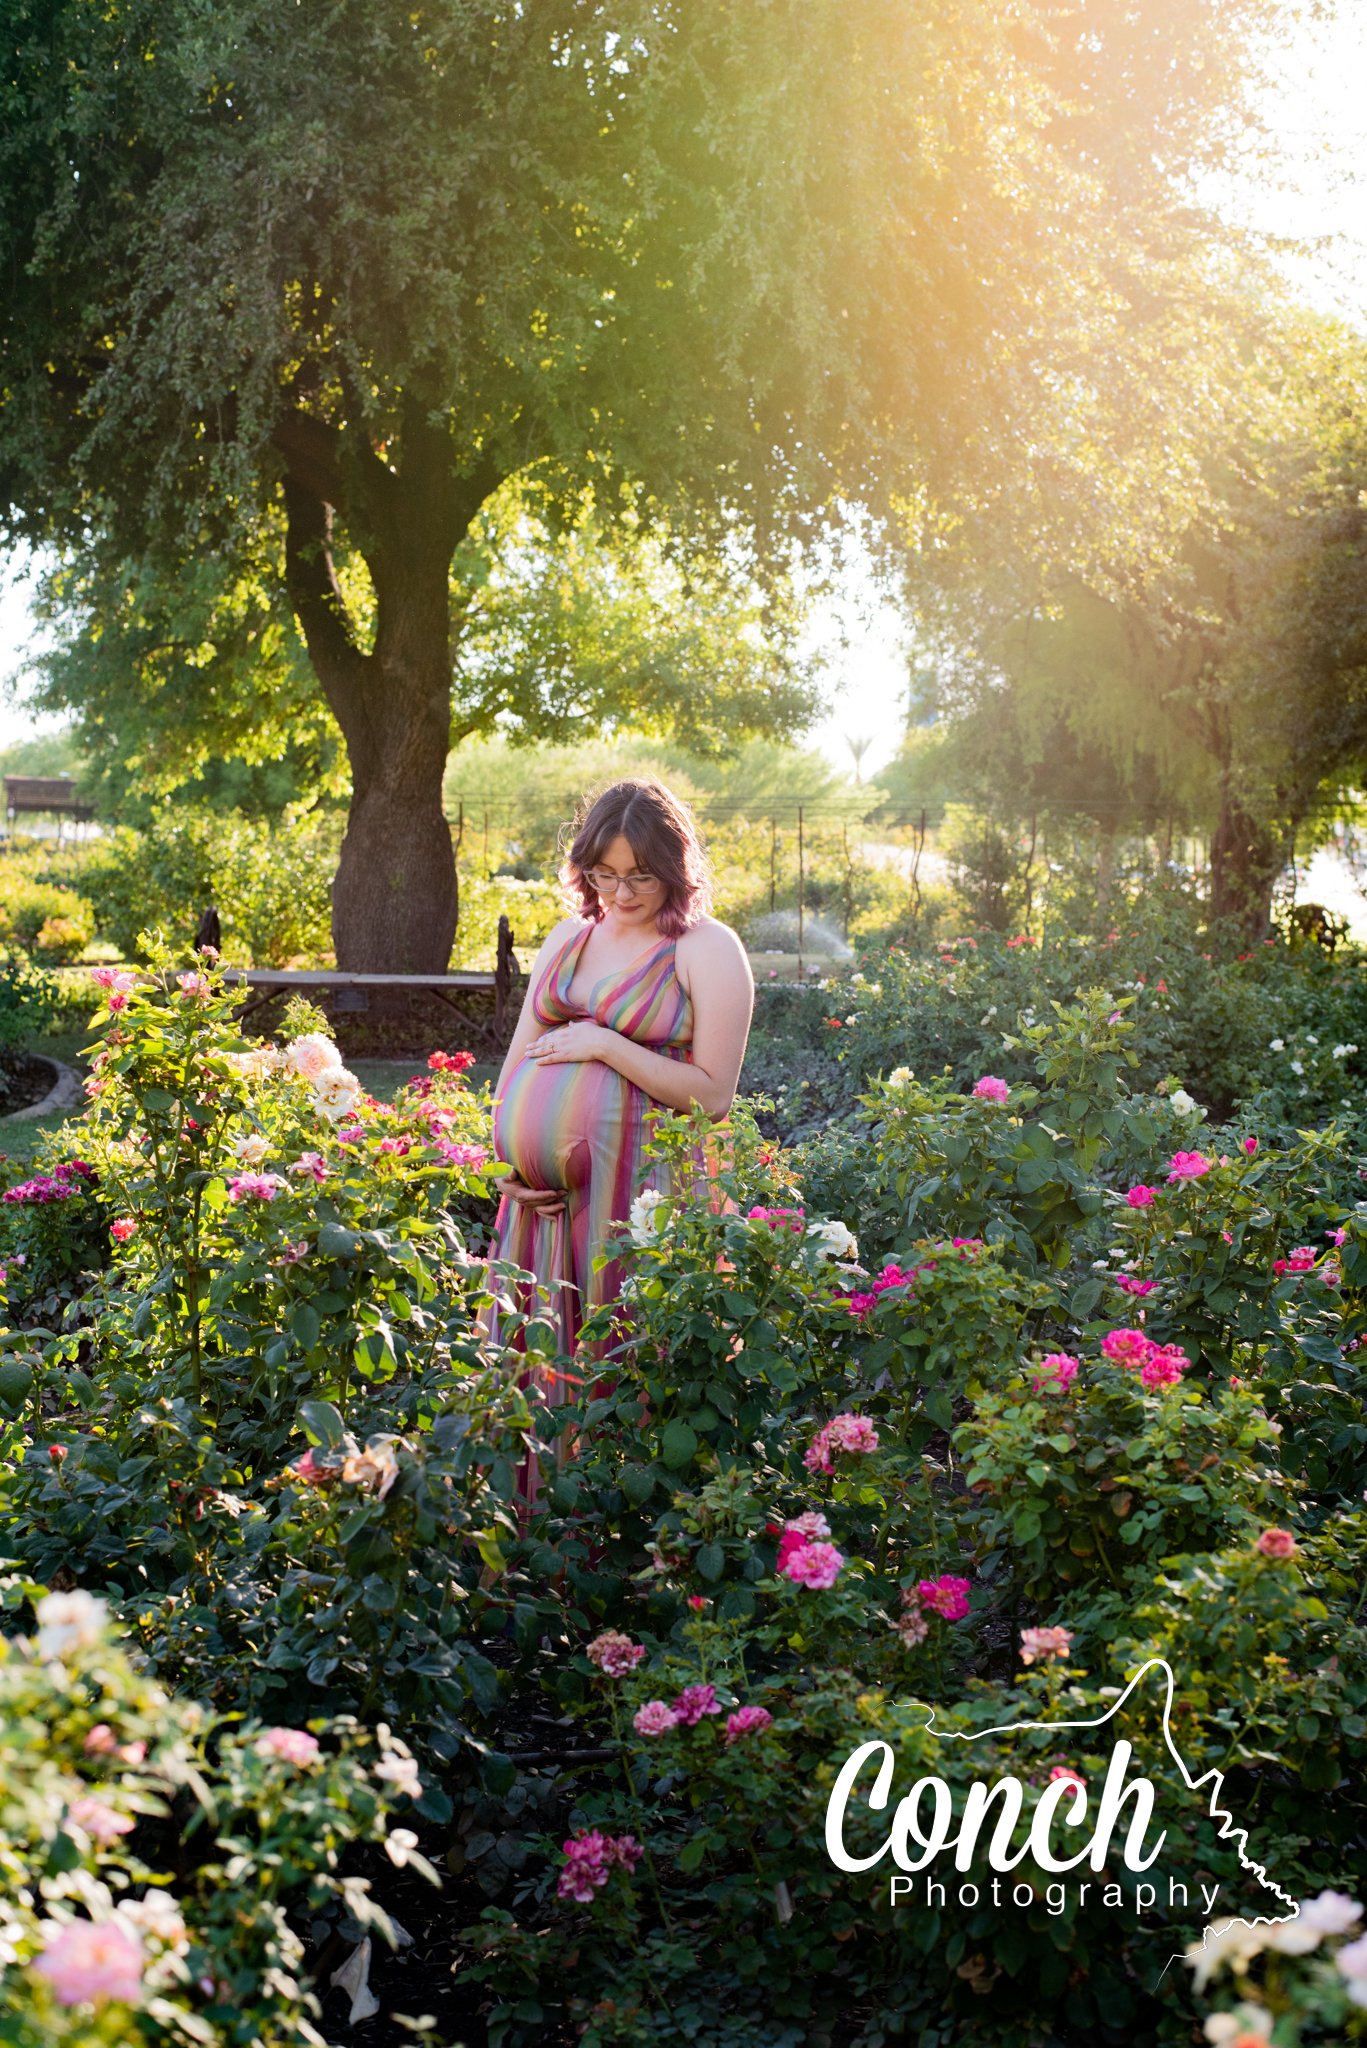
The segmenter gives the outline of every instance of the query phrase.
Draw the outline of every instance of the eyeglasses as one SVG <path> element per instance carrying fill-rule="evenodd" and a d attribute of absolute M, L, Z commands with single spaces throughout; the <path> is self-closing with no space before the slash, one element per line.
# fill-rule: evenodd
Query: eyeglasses
<path fill-rule="evenodd" d="M 586 870 L 586 877 L 598 894 L 606 896 L 621 891 L 632 897 L 650 893 L 660 885 L 660 878 L 647 873 L 635 873 L 621 877 L 610 870 L 597 868 Z"/>

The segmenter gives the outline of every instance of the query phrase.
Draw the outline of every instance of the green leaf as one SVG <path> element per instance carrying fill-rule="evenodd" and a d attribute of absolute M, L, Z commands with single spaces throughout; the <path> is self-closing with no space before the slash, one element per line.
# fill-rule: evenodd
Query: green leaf
<path fill-rule="evenodd" d="M 725 1566 L 725 1552 L 721 1543 L 713 1541 L 701 1546 L 694 1555 L 694 1563 L 700 1576 L 710 1582 L 714 1582 L 720 1578 Z"/>
<path fill-rule="evenodd" d="M 655 1486 L 654 1476 L 649 1468 L 641 1465 L 627 1465 L 621 1470 L 620 1483 L 623 1492 L 634 1505 L 641 1506 L 650 1498 Z"/>
<path fill-rule="evenodd" d="M 31 1367 L 19 1360 L 10 1360 L 0 1365 L 0 1409 L 9 1414 L 14 1414 L 32 1392 L 33 1376 Z"/>
<path fill-rule="evenodd" d="M 952 1427 L 953 1419 L 952 1399 L 950 1394 L 945 1388 L 937 1388 L 927 1393 L 922 1404 L 925 1415 L 940 1429 L 947 1430 Z"/>
<path fill-rule="evenodd" d="M 351 1258 L 360 1248 L 362 1240 L 358 1233 L 334 1222 L 326 1222 L 319 1228 L 318 1247 L 320 1255 L 326 1258 Z"/>
<path fill-rule="evenodd" d="M 677 1418 L 665 1425 L 661 1439 L 663 1462 L 672 1470 L 682 1470 L 690 1463 L 697 1449 L 698 1439 L 695 1431 L 685 1422 Z"/>
<path fill-rule="evenodd" d="M 340 1446 L 345 1436 L 345 1428 L 341 1415 L 332 1403 L 311 1399 L 300 1404 L 299 1415 L 306 1431 L 314 1442 L 331 1450 Z"/>
<path fill-rule="evenodd" d="M 310 1303 L 302 1302 L 296 1306 L 291 1319 L 291 1329 L 296 1342 L 303 1352 L 312 1351 L 318 1344 L 321 1331 L 321 1320 L 315 1308 Z"/>

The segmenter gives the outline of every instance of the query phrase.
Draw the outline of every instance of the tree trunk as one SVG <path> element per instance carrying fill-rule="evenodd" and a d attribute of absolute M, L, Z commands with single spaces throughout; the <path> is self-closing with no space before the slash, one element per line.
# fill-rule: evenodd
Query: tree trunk
<path fill-rule="evenodd" d="M 1211 844 L 1211 912 L 1213 923 L 1228 922 L 1247 946 L 1261 943 L 1271 929 L 1271 904 L 1274 885 L 1286 861 L 1282 834 L 1246 809 L 1225 778 L 1222 784 L 1220 812 Z"/>
<path fill-rule="evenodd" d="M 287 573 L 290 591 L 315 671 L 345 740 L 352 774 L 352 804 L 332 892 L 332 927 L 338 968 L 354 972 L 439 974 L 447 970 L 457 922 L 457 881 L 450 829 L 444 816 L 442 789 L 450 735 L 449 575 L 451 547 L 437 519 L 421 532 L 402 506 L 392 515 L 392 532 L 367 553 L 376 598 L 377 626 L 373 651 L 361 652 L 348 619 L 331 556 L 332 508 L 314 492 L 287 478 Z"/>
<path fill-rule="evenodd" d="M 380 459 L 359 427 L 343 430 L 299 408 L 282 414 L 273 438 L 285 460 L 286 572 L 289 592 L 319 684 L 342 731 L 352 772 L 352 805 L 331 897 L 337 965 L 351 972 L 445 973 L 457 925 L 457 869 L 442 796 L 451 720 L 450 565 L 457 541 L 503 476 L 490 457 L 480 457 L 469 475 L 457 476 L 451 444 L 429 408 L 412 393 L 404 402 L 401 470 Z M 334 507 L 343 508 L 350 539 L 366 559 L 375 595 L 376 631 L 372 651 L 362 650 L 337 579 L 331 550 Z"/>
<path fill-rule="evenodd" d="M 338 967 L 355 972 L 444 974 L 449 962 L 458 916 L 457 883 L 450 829 L 443 812 L 442 789 L 449 739 L 449 690 L 442 647 L 440 718 L 433 717 L 433 678 L 421 670 L 381 669 L 374 697 L 375 716 L 367 721 L 375 744 L 357 747 L 347 736 L 353 783 L 352 803 L 332 891 L 332 927 Z"/>

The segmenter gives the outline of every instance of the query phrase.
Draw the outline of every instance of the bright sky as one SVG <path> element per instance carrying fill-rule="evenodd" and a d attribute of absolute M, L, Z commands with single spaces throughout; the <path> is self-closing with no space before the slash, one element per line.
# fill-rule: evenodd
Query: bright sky
<path fill-rule="evenodd" d="M 1367 136 L 1367 9 L 1362 0 L 1340 0 L 1333 19 L 1317 30 L 1302 33 L 1278 65 L 1281 81 L 1268 115 L 1287 152 L 1287 173 L 1281 183 L 1231 188 L 1218 197 L 1231 214 L 1260 228 L 1318 244 L 1312 257 L 1288 260 L 1288 269 L 1308 299 L 1355 321 L 1367 320 L 1367 218 L 1360 165 Z M 812 639 L 823 652 L 833 691 L 831 714 L 815 729 L 813 740 L 841 768 L 852 767 L 851 738 L 870 740 L 862 762 L 866 778 L 893 755 L 900 737 L 907 678 L 906 632 L 899 615 L 879 604 L 863 579 L 855 578 L 846 600 L 823 613 Z M 13 677 L 32 635 L 20 562 L 0 564 L 0 685 Z M 30 713 L 0 695 L 0 746 L 39 729 Z"/>

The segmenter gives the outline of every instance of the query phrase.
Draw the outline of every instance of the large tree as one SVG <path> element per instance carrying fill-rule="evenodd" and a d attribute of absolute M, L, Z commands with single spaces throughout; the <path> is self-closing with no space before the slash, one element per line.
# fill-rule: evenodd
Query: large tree
<path fill-rule="evenodd" d="M 729 749 L 745 734 L 788 730 L 809 721 L 818 698 L 812 663 L 796 650 L 801 603 L 780 603 L 725 561 L 674 563 L 652 531 L 604 530 L 590 501 L 550 522 L 536 492 L 511 482 L 487 501 L 454 555 L 451 579 L 452 746 L 497 734 L 516 743 L 581 741 L 624 729 L 672 737 L 697 754 Z M 209 555 L 170 568 L 154 559 L 129 562 L 90 542 L 40 576 L 34 609 L 45 635 L 29 667 L 30 701 L 50 712 L 73 714 L 84 762 L 83 787 L 102 815 L 136 824 L 172 796 L 273 813 L 345 794 L 345 763 L 289 605 L 283 574 L 283 520 L 262 517 L 253 558 L 243 547 L 230 563 Z M 350 619 L 363 642 L 374 643 L 375 601 L 363 559 L 335 547 L 334 570 Z"/>
<path fill-rule="evenodd" d="M 1107 836 L 1195 822 L 1210 835 L 1212 915 L 1246 945 L 1267 933 L 1274 885 L 1306 828 L 1325 818 L 1367 775 L 1367 353 L 1360 338 L 1335 323 L 1303 315 L 1288 319 L 1279 364 L 1263 363 L 1228 431 L 1225 464 L 1162 574 L 1108 593 L 1039 567 L 1033 589 L 1004 580 L 991 599 L 949 586 L 943 618 L 959 646 L 936 672 L 925 703 L 936 719 L 887 779 L 905 800 L 942 790 L 1009 807 L 1091 814 Z"/>
<path fill-rule="evenodd" d="M 452 730 L 452 562 L 490 495 L 519 475 L 570 505 L 591 489 L 602 518 L 660 525 L 678 554 L 726 552 L 778 588 L 798 546 L 851 503 L 928 546 L 980 511 L 1008 506 L 1021 533 L 1112 556 L 1162 550 L 1200 481 L 1180 399 L 1222 373 L 1200 306 L 1217 290 L 1196 174 L 1225 160 L 1246 119 L 1247 57 L 1295 0 L 958 0 L 769 0 L 718 8 L 681 0 L 309 0 L 105 0 L 2 0 L 6 67 L 0 93 L 0 508 L 12 537 L 76 547 L 98 531 L 121 555 L 178 569 L 206 553 L 234 563 L 280 518 L 288 595 L 351 765 L 352 809 L 333 900 L 339 962 L 429 972 L 447 960 L 457 905 L 440 781 Z M 339 547 L 365 562 L 372 624 L 361 625 L 336 568 Z"/>

